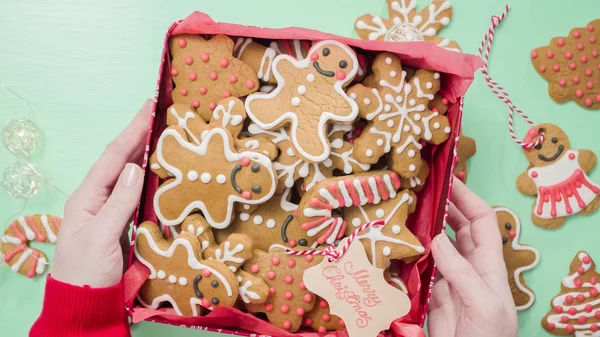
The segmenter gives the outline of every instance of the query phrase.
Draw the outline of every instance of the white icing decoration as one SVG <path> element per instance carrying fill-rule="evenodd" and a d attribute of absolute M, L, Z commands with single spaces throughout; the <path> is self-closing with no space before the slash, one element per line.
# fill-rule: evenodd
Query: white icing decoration
<path fill-rule="evenodd" d="M 373 151 L 369 149 L 367 151 L 366 149 L 365 155 L 368 157 L 372 157 L 373 153 Z"/>
<path fill-rule="evenodd" d="M 426 86 L 427 89 L 431 89 L 433 86 L 434 85 L 430 82 L 427 82 L 425 86 Z"/>
<path fill-rule="evenodd" d="M 17 272 L 25 261 L 26 261 L 28 257 L 32 255 L 33 252 L 32 249 L 26 249 L 21 255 L 17 262 L 12 265 L 11 268 L 12 271 Z"/>
<path fill-rule="evenodd" d="M 225 241 L 223 245 L 223 251 L 221 248 L 217 248 L 214 253 L 215 257 L 215 260 L 220 261 L 226 264 L 229 263 L 242 264 L 245 260 L 241 257 L 236 257 L 236 255 L 244 250 L 244 244 L 239 243 L 233 248 L 231 248 L 231 241 Z M 238 268 L 234 267 L 234 271 Z"/>
<path fill-rule="evenodd" d="M 278 144 L 282 141 L 289 140 L 289 137 L 286 132 L 284 127 L 276 131 L 271 131 L 265 130 L 258 126 L 257 124 L 251 123 L 248 127 L 248 132 L 253 135 L 264 134 L 269 136 L 272 137 L 271 140 L 274 144 Z"/>
<path fill-rule="evenodd" d="M 394 77 L 398 76 L 397 75 L 396 71 L 391 71 L 390 73 L 390 77 L 394 78 Z"/>
<path fill-rule="evenodd" d="M 23 228 L 25 236 L 28 239 L 26 240 L 32 241 L 34 240 L 36 236 L 34 232 L 31 229 L 23 216 L 19 216 L 17 219 L 17 221 L 22 228 Z"/>
<path fill-rule="evenodd" d="M 400 234 L 401 230 L 401 227 L 397 225 L 394 225 L 392 228 L 392 230 L 393 234 L 397 235 Z"/>
<path fill-rule="evenodd" d="M 295 155 L 292 148 L 291 147 L 287 149 L 286 152 L 288 156 L 292 157 L 296 156 Z"/>
<path fill-rule="evenodd" d="M 244 146 L 245 149 L 256 150 L 258 150 L 260 146 L 260 142 L 258 140 L 254 139 L 250 140 L 245 141 Z"/>
<path fill-rule="evenodd" d="M 174 275 L 170 275 L 168 278 L 168 280 L 169 282 L 174 284 L 175 283 L 177 282 L 177 277 Z"/>
<path fill-rule="evenodd" d="M 157 170 L 161 168 L 159 164 L 155 163 L 152 163 L 151 165 L 151 169 L 153 170 Z"/>
<path fill-rule="evenodd" d="M 291 188 L 287 188 L 283 193 L 281 198 L 280 205 L 281 209 L 287 212 L 291 212 L 295 211 L 298 207 L 298 205 L 296 205 L 288 201 L 288 197 L 290 192 L 291 192 Z"/>
<path fill-rule="evenodd" d="M 243 121 L 243 116 L 239 115 L 232 115 L 231 112 L 235 105 L 236 101 L 232 99 L 233 100 L 229 100 L 227 109 L 227 111 L 223 105 L 219 105 L 214 109 L 213 114 L 213 120 L 221 120 L 221 126 L 225 128 L 229 126 L 236 126 L 240 125 Z"/>
<path fill-rule="evenodd" d="M 435 79 L 439 79 L 440 78 L 440 74 L 436 72 L 435 74 L 434 72 L 434 77 Z"/>
<path fill-rule="evenodd" d="M 184 277 L 180 277 L 178 281 L 181 286 L 186 286 L 188 282 L 187 280 L 188 279 Z"/>
<path fill-rule="evenodd" d="M 390 119 L 389 121 L 388 119 L 387 125 L 390 129 L 391 128 L 394 126 L 394 121 Z"/>
<path fill-rule="evenodd" d="M 413 157 L 415 156 L 416 152 L 412 149 L 411 148 L 408 152 L 408 156 L 412 158 Z"/>
<path fill-rule="evenodd" d="M 276 221 L 273 219 L 268 219 L 266 222 L 266 227 L 269 228 L 274 228 L 276 225 Z"/>
<path fill-rule="evenodd" d="M 385 60 L 385 63 L 389 65 L 393 64 L 392 63 L 392 59 L 389 57 L 388 56 Z"/>
<path fill-rule="evenodd" d="M 45 269 L 48 264 L 47 260 L 44 258 L 42 257 L 38 259 L 38 262 L 36 266 L 36 270 L 35 270 L 38 275 L 44 273 Z"/>
<path fill-rule="evenodd" d="M 206 184 L 210 182 L 212 178 L 210 174 L 211 173 L 205 172 L 200 176 L 201 181 Z"/>
<path fill-rule="evenodd" d="M 218 184 L 225 184 L 227 180 L 226 176 L 222 174 L 218 174 L 220 175 L 217 175 L 216 180 Z M 246 206 L 250 206 L 248 205 L 243 205 Z"/>
<path fill-rule="evenodd" d="M 354 100 L 358 98 L 357 97 L 356 92 L 355 94 L 354 92 L 350 94 L 349 97 Z"/>
<path fill-rule="evenodd" d="M 445 127 L 444 130 L 445 133 L 448 134 L 449 134 L 451 130 L 450 127 Z"/>
<path fill-rule="evenodd" d="M 306 86 L 302 85 L 299 85 L 297 89 L 298 94 L 303 95 L 307 92 L 307 90 Z"/>
<path fill-rule="evenodd" d="M 383 218 L 385 215 L 385 211 L 382 209 L 377 209 L 375 213 L 375 215 L 379 218 Z"/>
<path fill-rule="evenodd" d="M 269 47 L 265 49 L 260 65 L 259 69 L 257 73 L 257 78 L 268 82 L 270 79 L 273 61 L 277 53 L 275 49 Z"/>
<path fill-rule="evenodd" d="M 315 81 L 315 75 L 311 73 L 307 75 L 307 81 L 311 83 Z"/>
<path fill-rule="evenodd" d="M 253 217 L 253 223 L 257 225 L 260 225 L 263 221 L 263 220 L 262 216 L 258 215 L 257 215 Z"/>
<path fill-rule="evenodd" d="M 355 227 L 357 227 L 361 225 L 362 223 L 361 219 L 357 217 L 352 220 L 352 225 Z"/>
<path fill-rule="evenodd" d="M 292 97 L 291 101 L 291 105 L 296 107 L 300 105 L 300 98 L 298 97 Z"/>
<path fill-rule="evenodd" d="M 408 291 L 405 284 L 404 283 L 397 274 L 393 273 L 391 273 L 390 276 L 391 276 L 389 282 L 390 282 L 394 284 L 400 288 L 400 290 L 406 294 L 408 294 Z"/>
<path fill-rule="evenodd" d="M 416 170 L 416 166 L 412 164 L 409 166 L 409 170 L 412 172 L 414 172 Z"/>
<path fill-rule="evenodd" d="M 436 122 L 433 124 L 433 128 L 435 129 L 439 129 L 440 127 L 440 123 Z"/>
<path fill-rule="evenodd" d="M 197 180 L 198 178 L 198 174 L 197 172 L 192 170 L 187 173 L 187 176 L 188 180 L 192 181 L 192 182 Z"/>
<path fill-rule="evenodd" d="M 391 254 L 391 248 L 386 246 L 386 247 L 383 248 L 382 252 L 384 256 L 390 256 Z"/>
<path fill-rule="evenodd" d="M 403 129 L 404 132 L 408 132 L 410 131 L 410 127 L 409 125 L 405 125 Z"/>
<path fill-rule="evenodd" d="M 157 274 L 156 272 L 156 277 L 158 277 L 160 279 L 165 279 L 166 275 L 165 271 L 161 270 L 158 270 Z"/>
<path fill-rule="evenodd" d="M 18 238 L 12 236 L 6 235 L 5 234 L 2 238 L 2 242 L 5 243 L 10 243 L 15 245 L 19 245 L 25 242 L 21 242 Z"/>
<path fill-rule="evenodd" d="M 376 144 L 379 146 L 383 146 L 384 142 L 383 139 L 379 138 L 381 139 L 377 139 Z"/>
<path fill-rule="evenodd" d="M 418 113 L 414 113 L 413 115 L 413 119 L 417 121 L 419 121 L 421 119 L 421 115 Z"/>
<path fill-rule="evenodd" d="M 57 242 L 57 237 L 53 231 L 52 230 L 48 222 L 48 218 L 47 215 L 41 215 L 40 218 L 40 220 L 45 230 L 47 238 L 50 243 L 54 243 Z"/>
<path fill-rule="evenodd" d="M 247 213 L 240 213 L 239 216 L 240 220 L 245 221 L 247 221 L 249 219 L 250 215 Z"/>
<path fill-rule="evenodd" d="M 366 105 L 370 105 L 371 102 L 369 98 L 365 98 L 363 101 L 364 104 Z"/>
<path fill-rule="evenodd" d="M 255 292 L 249 290 L 251 286 L 252 288 L 252 283 L 250 280 L 246 280 L 242 285 L 243 280 L 242 278 L 238 276 L 238 282 L 240 283 L 239 288 L 239 293 L 240 297 L 243 301 L 243 302 L 248 304 L 251 303 L 251 299 L 255 300 L 259 300 L 260 296 Z"/>

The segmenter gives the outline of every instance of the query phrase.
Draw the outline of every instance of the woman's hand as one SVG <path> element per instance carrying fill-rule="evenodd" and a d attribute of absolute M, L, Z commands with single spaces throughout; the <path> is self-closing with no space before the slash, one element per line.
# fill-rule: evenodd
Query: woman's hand
<path fill-rule="evenodd" d="M 152 101 L 147 101 L 132 121 L 118 137 L 107 146 L 104 152 L 92 167 L 79 187 L 69 198 L 65 206 L 64 216 L 59 234 L 54 261 L 51 268 L 52 277 L 58 281 L 79 286 L 88 285 L 93 288 L 109 287 L 119 283 L 122 276 L 125 258 L 120 241 L 121 237 L 127 238 L 128 223 L 138 204 L 143 184 L 143 172 L 140 166 L 143 158 L 152 109 Z M 125 240 L 123 248 L 128 251 L 129 241 Z"/>
<path fill-rule="evenodd" d="M 442 277 L 434 286 L 429 308 L 428 325 L 429 337 L 518 337 L 517 315 L 510 289 L 503 257 L 501 238 L 494 210 L 469 190 L 460 180 L 455 178 L 447 222 L 456 233 L 456 245 L 443 232 L 432 241 L 432 253 Z"/>

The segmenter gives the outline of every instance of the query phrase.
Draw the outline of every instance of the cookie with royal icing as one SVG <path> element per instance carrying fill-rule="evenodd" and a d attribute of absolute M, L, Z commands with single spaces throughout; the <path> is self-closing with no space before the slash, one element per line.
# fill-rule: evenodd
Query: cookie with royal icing
<path fill-rule="evenodd" d="M 175 85 L 172 92 L 173 102 L 192 106 L 205 121 L 209 121 L 219 101 L 229 97 L 242 97 L 258 90 L 259 84 L 255 71 L 249 66 L 233 56 L 234 43 L 230 38 L 224 35 L 215 35 L 207 40 L 198 35 L 183 34 L 170 37 L 169 48 L 171 59 L 171 77 Z"/>
<path fill-rule="evenodd" d="M 21 216 L 8 225 L 1 239 L 0 248 L 0 256 L 12 271 L 31 278 L 44 273 L 48 263 L 47 257 L 44 253 L 37 249 L 29 247 L 29 242 L 52 243 L 56 243 L 58 238 L 58 233 L 61 223 L 61 218 L 49 215 L 35 215 L 31 216 Z"/>
<path fill-rule="evenodd" d="M 249 95 L 245 102 L 248 115 L 263 130 L 275 130 L 288 126 L 290 133 L 290 139 L 296 153 L 306 161 L 317 163 L 325 161 L 330 155 L 330 146 L 327 136 L 328 126 L 333 123 L 351 124 L 359 113 L 356 103 L 345 93 L 344 88 L 356 76 L 359 65 L 354 51 L 348 46 L 338 42 L 328 40 L 318 42 L 311 47 L 308 58 L 297 60 L 285 54 L 276 56 L 273 62 L 272 71 L 278 83 L 276 88 L 270 93 L 256 93 Z"/>
<path fill-rule="evenodd" d="M 556 228 L 560 226 L 566 221 L 567 217 L 578 213 L 587 214 L 596 210 L 600 204 L 600 187 L 586 175 L 596 166 L 597 157 L 592 151 L 583 149 L 579 150 L 572 150 L 568 137 L 564 131 L 554 124 L 541 124 L 530 129 L 524 140 L 525 143 L 535 142 L 543 132 L 544 138 L 542 143 L 530 149 L 525 149 L 525 154 L 530 164 L 527 170 L 517 178 L 517 188 L 522 194 L 538 196 L 533 206 L 532 220 L 535 225 L 545 228 Z"/>
<path fill-rule="evenodd" d="M 567 37 L 557 37 L 552 39 L 549 45 L 534 49 L 531 53 L 531 61 L 536 70 L 548 83 L 548 93 L 555 102 L 562 103 L 572 100 L 582 107 L 589 109 L 600 109 L 600 18 L 583 27 L 572 29 Z"/>
<path fill-rule="evenodd" d="M 447 49 L 460 52 L 460 48 L 456 42 L 437 36 L 438 32 L 450 23 L 452 16 L 452 7 L 449 0 L 434 0 L 425 8 L 417 12 L 417 4 L 416 0 L 387 0 L 389 17 L 387 19 L 372 15 L 366 14 L 358 18 L 355 23 L 355 29 L 360 39 L 391 41 L 426 41 Z"/>
<path fill-rule="evenodd" d="M 461 180 L 462 182 L 466 183 L 467 179 L 467 162 L 470 158 L 474 156 L 476 152 L 476 143 L 474 139 L 461 134 L 458 142 L 457 149 L 457 161 L 455 167 L 455 176 Z"/>
<path fill-rule="evenodd" d="M 168 127 L 162 134 L 158 141 L 156 149 L 158 164 L 167 170 L 173 178 L 165 182 L 159 187 L 154 196 L 154 210 L 159 220 L 165 225 L 172 226 L 180 224 L 193 211 L 200 210 L 210 225 L 215 228 L 224 228 L 229 225 L 233 217 L 235 203 L 255 205 L 267 202 L 275 192 L 275 173 L 270 159 L 263 154 L 251 151 L 238 151 L 233 148 L 233 139 L 227 129 L 215 128 L 208 130 L 198 145 L 189 142 L 183 130 L 176 127 Z"/>
<path fill-rule="evenodd" d="M 383 156 L 389 153 L 388 158 L 389 168 L 405 178 L 417 176 L 422 163 L 420 151 L 423 147 L 419 142 L 423 140 L 433 144 L 439 144 L 448 139 L 451 130 L 447 117 L 428 109 L 428 105 L 440 88 L 440 74 L 432 71 L 420 69 L 407 81 L 407 73 L 403 70 L 400 59 L 392 53 L 382 53 L 377 55 L 373 63 L 375 87 L 367 87 L 361 84 L 357 84 L 348 89 L 348 93 L 357 103 L 359 107 L 359 116 L 369 122 L 360 135 L 354 142 L 354 155 L 359 162 L 374 164 Z"/>
<path fill-rule="evenodd" d="M 518 243 L 521 229 L 521 224 L 517 215 L 510 209 L 503 207 L 493 207 L 496 213 L 498 225 L 502 238 L 503 248 L 503 255 L 506 266 L 508 276 L 508 280 L 516 308 L 519 311 L 528 309 L 532 306 L 535 300 L 535 295 L 533 291 L 525 282 L 523 272 L 534 268 L 539 262 L 539 252 L 535 249 Z"/>
<path fill-rule="evenodd" d="M 579 251 L 571 263 L 569 275 L 562 280 L 560 293 L 550 301 L 551 309 L 541 322 L 542 327 L 550 333 L 555 335 L 566 336 L 573 336 L 577 337 L 582 336 L 597 336 L 600 326 L 600 311 L 598 295 L 600 290 L 600 275 L 596 270 L 596 265 L 587 252 Z"/>
<path fill-rule="evenodd" d="M 309 327 L 322 334 L 328 331 L 346 330 L 344 321 L 339 317 L 330 313 L 330 306 L 326 300 L 317 296 L 316 299 L 316 304 L 312 310 L 304 315 L 302 326 Z"/>

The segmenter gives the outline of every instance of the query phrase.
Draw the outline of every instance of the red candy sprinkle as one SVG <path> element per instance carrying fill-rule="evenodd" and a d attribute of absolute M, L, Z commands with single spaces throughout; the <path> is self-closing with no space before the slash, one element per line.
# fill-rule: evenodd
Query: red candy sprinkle
<path fill-rule="evenodd" d="M 549 58 L 553 58 L 554 56 L 554 55 L 553 51 L 549 50 L 548 50 L 546 54 L 547 57 Z"/>
<path fill-rule="evenodd" d="M 600 318 L 600 310 L 598 310 L 594 312 L 595 319 L 596 318 Z"/>
<path fill-rule="evenodd" d="M 588 40 L 590 44 L 594 44 L 596 42 L 596 38 L 592 36 L 593 37 L 588 38 L 590 39 Z"/>
<path fill-rule="evenodd" d="M 345 326 L 345 323 L 341 318 L 338 322 L 339 325 L 343 327 Z"/>
<path fill-rule="evenodd" d="M 207 53 L 205 53 L 201 55 L 201 60 L 204 62 L 208 62 L 210 58 L 209 54 Z"/>
<path fill-rule="evenodd" d="M 296 261 L 293 259 L 289 259 L 287 262 L 288 267 L 290 268 L 294 268 L 296 265 Z"/>
<path fill-rule="evenodd" d="M 572 80 L 574 82 L 572 83 L 578 84 L 579 82 L 580 81 L 578 76 L 574 76 Z"/>
<path fill-rule="evenodd" d="M 176 68 L 172 68 L 171 71 L 171 75 L 173 76 L 177 76 L 179 73 L 177 69 Z"/>
<path fill-rule="evenodd" d="M 585 75 L 589 77 L 591 77 L 593 75 L 593 71 L 590 69 L 586 69 L 585 71 Z"/>
<path fill-rule="evenodd" d="M 246 157 L 244 157 L 240 159 L 240 161 L 241 165 L 245 167 L 249 166 L 250 162 L 250 158 Z"/>
<path fill-rule="evenodd" d="M 564 315 L 566 316 L 561 316 L 561 319 L 560 319 L 562 323 L 568 323 L 569 321 L 569 320 L 568 316 Z"/>
<path fill-rule="evenodd" d="M 189 91 L 185 88 L 183 88 L 180 90 L 180 94 L 183 96 L 187 96 L 188 92 Z"/>
<path fill-rule="evenodd" d="M 286 322 L 285 320 L 282 326 L 285 330 L 289 330 L 291 328 L 291 324 L 290 322 L 286 320 Z"/>
<path fill-rule="evenodd" d="M 590 304 L 588 304 L 584 307 L 584 311 L 589 313 L 592 312 L 593 308 L 594 307 Z"/>
<path fill-rule="evenodd" d="M 556 306 L 554 309 L 555 313 L 558 314 L 563 312 L 563 307 L 561 306 Z"/>
<path fill-rule="evenodd" d="M 567 59 L 571 59 L 573 58 L 573 54 L 571 52 L 567 52 L 566 51 L 565 56 Z"/>
<path fill-rule="evenodd" d="M 579 302 L 583 302 L 585 299 L 585 295 L 581 294 L 580 293 L 577 297 L 577 299 Z"/>
<path fill-rule="evenodd" d="M 288 299 L 289 300 L 293 298 L 293 293 L 290 291 L 286 291 L 284 294 L 284 298 Z"/>
<path fill-rule="evenodd" d="M 189 75 L 189 79 L 192 81 L 195 81 L 197 78 L 197 74 L 195 72 L 191 72 Z"/>
<path fill-rule="evenodd" d="M 599 54 L 597 50 L 593 50 L 592 52 L 592 56 L 595 58 L 597 58 Z"/>
<path fill-rule="evenodd" d="M 570 304 L 573 302 L 573 297 L 571 295 L 567 295 L 565 298 L 565 303 Z"/>
<path fill-rule="evenodd" d="M 205 277 L 210 277 L 212 275 L 210 270 L 206 269 L 202 270 L 202 275 Z"/>
<path fill-rule="evenodd" d="M 276 292 L 277 291 L 273 288 L 270 288 L 269 291 L 269 296 L 274 296 Z"/>
<path fill-rule="evenodd" d="M 297 316 L 303 316 L 305 314 L 305 310 L 302 308 L 297 308 L 296 311 Z"/>
<path fill-rule="evenodd" d="M 583 285 L 583 281 L 580 279 L 575 279 L 574 282 L 575 286 L 579 287 Z M 576 90 L 576 94 L 577 96 L 577 92 Z"/>
<path fill-rule="evenodd" d="M 267 312 L 271 312 L 273 309 L 273 304 L 272 304 L 268 303 L 270 304 L 265 305 L 265 311 Z"/>
<path fill-rule="evenodd" d="M 594 87 L 594 83 L 592 81 L 588 81 L 586 84 L 586 87 L 589 89 L 593 89 Z"/>
<path fill-rule="evenodd" d="M 566 81 L 565 79 L 561 79 L 559 82 L 559 84 L 561 87 L 565 87 L 566 85 Z"/>
<path fill-rule="evenodd" d="M 321 317 L 322 321 L 327 322 L 329 322 L 331 320 L 331 316 L 328 314 L 323 314 Z"/>
<path fill-rule="evenodd" d="M 292 275 L 287 275 L 284 277 L 284 281 L 288 284 L 291 284 L 292 283 L 294 279 Z"/>
<path fill-rule="evenodd" d="M 598 331 L 598 326 L 595 322 L 594 324 L 591 324 L 590 329 L 593 333 L 594 332 Z"/>
<path fill-rule="evenodd" d="M 536 59 L 538 57 L 538 53 L 536 51 L 532 51 L 531 54 L 530 53 L 532 59 Z"/>
<path fill-rule="evenodd" d="M 582 63 L 586 63 L 588 62 L 588 58 L 586 56 L 582 56 L 581 55 L 580 60 Z"/>
<path fill-rule="evenodd" d="M 280 311 L 283 313 L 288 313 L 290 309 L 289 307 L 290 306 L 286 304 L 282 304 L 280 308 Z"/>
<path fill-rule="evenodd" d="M 583 51 L 584 49 L 584 45 L 580 43 L 577 45 L 577 49 L 580 51 Z"/>
<path fill-rule="evenodd" d="M 230 62 L 226 59 L 222 59 L 220 62 L 220 66 L 223 68 L 224 68 L 228 67 L 229 63 Z"/>
<path fill-rule="evenodd" d="M 579 89 L 577 89 L 575 93 L 576 97 L 580 98 L 583 97 L 584 93 L 583 94 L 583 90 Z"/>
<path fill-rule="evenodd" d="M 573 325 L 569 324 L 568 324 L 565 329 L 565 330 L 567 333 L 571 333 L 575 330 L 574 329 Z"/>
<path fill-rule="evenodd" d="M 193 58 L 190 56 L 186 56 L 184 60 L 187 65 L 191 65 L 193 62 Z"/>
<path fill-rule="evenodd" d="M 187 41 L 184 39 L 179 39 L 178 42 L 178 46 L 181 48 L 185 48 L 187 44 Z"/>
<path fill-rule="evenodd" d="M 569 159 L 573 160 L 574 158 L 575 160 L 575 154 L 571 153 L 569 155 Z M 579 294 L 577 298 L 579 299 L 579 295 L 580 296 Z"/>
<path fill-rule="evenodd" d="M 230 75 L 229 79 L 230 83 L 236 83 L 237 81 L 237 76 L 235 75 Z"/>
<path fill-rule="evenodd" d="M 575 70 L 576 68 L 576 64 L 572 62 L 572 63 L 569 64 L 569 68 L 572 70 Z"/>
<path fill-rule="evenodd" d="M 255 82 L 252 80 L 248 80 L 245 82 L 245 86 L 249 89 L 253 89 L 255 86 Z"/>
<path fill-rule="evenodd" d="M 584 101 L 584 104 L 589 107 L 593 105 L 593 101 L 592 98 L 588 98 L 590 97 L 586 98 Z"/>
<path fill-rule="evenodd" d="M 322 308 L 326 308 L 328 307 L 328 303 L 324 300 L 320 300 L 319 303 L 319 307 Z"/>
<path fill-rule="evenodd" d="M 200 106 L 200 102 L 197 100 L 193 100 L 192 104 L 194 108 L 198 108 Z"/>
<path fill-rule="evenodd" d="M 208 299 L 204 298 L 201 301 L 201 305 L 204 307 L 209 308 L 211 305 Z"/>
<path fill-rule="evenodd" d="M 587 28 L 587 30 L 591 32 L 595 30 L 593 29 L 595 29 L 593 25 L 589 24 L 586 28 Z"/>
<path fill-rule="evenodd" d="M 199 89 L 199 93 L 202 95 L 205 95 L 207 92 L 207 88 L 205 86 L 201 86 Z"/>
<path fill-rule="evenodd" d="M 539 68 L 539 69 L 541 72 L 545 72 L 546 70 L 546 66 L 545 65 L 541 65 Z"/>
<path fill-rule="evenodd" d="M 547 327 L 550 331 L 551 330 L 555 329 L 555 324 L 550 322 L 548 324 L 547 322 Z"/>
<path fill-rule="evenodd" d="M 538 177 L 538 173 L 535 171 L 533 171 L 531 175 L 533 178 L 537 178 Z"/>
<path fill-rule="evenodd" d="M 591 288 L 589 292 L 589 293 L 591 297 L 596 297 L 598 294 L 598 290 L 595 288 Z"/>
<path fill-rule="evenodd" d="M 299 288 L 302 290 L 306 290 L 306 287 L 304 283 L 302 282 L 299 283 Z"/>
<path fill-rule="evenodd" d="M 578 273 L 581 274 L 585 273 L 585 269 L 583 267 L 579 267 L 577 270 Z"/>
<path fill-rule="evenodd" d="M 575 38 L 579 38 L 581 37 L 581 33 L 579 31 L 575 31 L 574 33 L 573 31 L 573 35 Z"/>
<path fill-rule="evenodd" d="M 260 271 L 260 267 L 256 264 L 253 264 L 250 269 L 252 269 L 250 270 L 254 273 L 258 273 Z"/>
<path fill-rule="evenodd" d="M 224 98 L 227 98 L 231 96 L 232 95 L 231 91 L 227 90 L 226 89 L 223 93 Z"/>
<path fill-rule="evenodd" d="M 559 47 L 563 47 L 565 45 L 565 41 L 564 38 L 560 38 L 557 40 L 557 44 Z"/>
<path fill-rule="evenodd" d="M 288 241 L 288 245 L 291 247 L 295 247 L 297 243 L 296 240 L 291 239 Z"/>
<path fill-rule="evenodd" d="M 271 271 L 267 273 L 267 277 L 269 280 L 273 280 L 277 277 L 276 276 L 275 272 Z"/>
<path fill-rule="evenodd" d="M 218 78 L 218 74 L 217 73 L 213 71 L 214 72 L 210 72 L 209 74 L 209 78 L 214 81 L 215 80 L 219 79 Z"/>
<path fill-rule="evenodd" d="M 318 333 L 322 333 L 320 334 L 326 333 L 327 330 L 326 329 L 324 326 L 319 326 L 317 330 Z"/>
<path fill-rule="evenodd" d="M 578 312 L 577 311 L 576 309 L 572 307 L 572 308 L 569 309 L 568 312 L 569 315 L 574 315 Z"/>
<path fill-rule="evenodd" d="M 444 99 L 443 97 L 442 102 L 444 105 L 448 105 L 449 104 L 449 100 L 445 98 Z"/>
<path fill-rule="evenodd" d="M 214 110 L 216 107 L 217 106 L 216 103 L 212 102 L 209 103 L 209 108 L 210 110 Z"/>
<path fill-rule="evenodd" d="M 305 325 L 312 325 L 313 321 L 311 318 L 307 317 L 306 319 L 305 317 L 304 324 Z"/>
<path fill-rule="evenodd" d="M 279 257 L 273 257 L 272 259 L 272 263 L 274 266 L 278 266 L 280 264 L 280 260 Z M 248 165 L 243 165 L 246 166 Z"/>
<path fill-rule="evenodd" d="M 307 262 L 312 262 L 313 260 L 313 256 L 311 255 L 307 255 L 306 254 L 305 259 Z"/>
<path fill-rule="evenodd" d="M 600 95 L 599 93 L 596 97 L 596 102 L 600 102 Z"/>
<path fill-rule="evenodd" d="M 303 298 L 304 302 L 308 302 L 307 303 L 312 301 L 313 297 L 312 298 L 312 294 L 305 294 Z"/>

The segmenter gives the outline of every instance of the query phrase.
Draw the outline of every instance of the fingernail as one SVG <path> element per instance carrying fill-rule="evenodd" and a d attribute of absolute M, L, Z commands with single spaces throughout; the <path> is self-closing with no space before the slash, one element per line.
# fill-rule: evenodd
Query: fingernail
<path fill-rule="evenodd" d="M 134 185 L 137 181 L 139 178 L 139 174 L 140 170 L 136 169 L 139 167 L 136 164 L 128 163 L 125 167 L 122 173 L 122 177 L 121 178 L 125 185 L 129 187 Z"/>
<path fill-rule="evenodd" d="M 442 233 L 437 236 L 436 236 L 434 240 L 435 240 L 439 248 L 442 253 L 450 252 L 450 251 L 453 247 L 453 246 L 448 237 L 445 233 Z"/>

